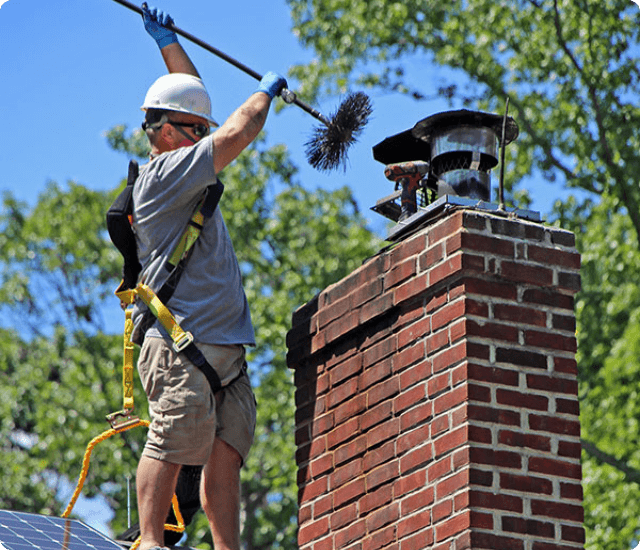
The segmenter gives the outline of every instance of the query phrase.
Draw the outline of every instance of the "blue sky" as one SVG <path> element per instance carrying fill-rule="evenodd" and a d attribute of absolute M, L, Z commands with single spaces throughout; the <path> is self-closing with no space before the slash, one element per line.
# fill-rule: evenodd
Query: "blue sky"
<path fill-rule="evenodd" d="M 145 32 L 140 17 L 111 0 L 0 0 L 0 73 L 3 79 L 0 88 L 1 121 L 0 144 L 0 189 L 32 205 L 50 180 L 63 184 L 71 179 L 96 190 L 113 189 L 127 173 L 127 158 L 109 149 L 104 133 L 118 123 L 137 128 L 142 119 L 141 104 L 148 86 L 166 70 L 156 45 Z M 383 237 L 386 233 L 386 220 L 368 209 L 380 198 L 392 193 L 392 185 L 383 175 L 383 166 L 372 158 L 371 148 L 386 137 L 412 127 L 419 120 L 450 107 L 439 101 L 415 102 L 399 95 L 372 93 L 374 112 L 358 143 L 350 149 L 347 172 L 320 173 L 306 163 L 304 145 L 318 121 L 293 105 L 278 114 L 272 113 L 266 127 L 269 143 L 285 143 L 301 171 L 300 178 L 307 187 L 331 189 L 345 185 L 351 186 L 360 207 L 373 230 Z M 148 3 L 171 14 L 179 26 L 262 73 L 272 70 L 285 75 L 291 65 L 312 60 L 312 52 L 302 50 L 293 33 L 285 0 L 236 0 L 229 2 L 206 0 L 164 0 Z M 256 88 L 256 81 L 213 55 L 181 39 L 199 70 L 212 97 L 213 115 L 219 121 L 223 120 Z M 407 66 L 409 77 L 430 96 L 446 72 L 416 60 Z M 90 523 L 104 531 L 104 507 L 98 503 L 94 508 L 85 503 L 80 505 Z M 554 193 L 544 192 L 540 181 L 532 191 L 535 209 L 546 213 Z M 331 98 L 315 107 L 329 117 L 344 98 Z M 497 170 L 493 173 L 494 187 L 497 183 Z M 295 90 L 295 80 L 289 86 Z"/>

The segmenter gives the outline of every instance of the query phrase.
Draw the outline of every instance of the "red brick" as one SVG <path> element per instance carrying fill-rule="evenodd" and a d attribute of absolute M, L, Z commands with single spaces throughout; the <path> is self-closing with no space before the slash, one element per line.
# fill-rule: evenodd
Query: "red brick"
<path fill-rule="evenodd" d="M 413 493 L 409 496 L 401 501 L 401 513 L 404 515 L 410 514 L 416 511 L 428 509 L 434 502 L 434 491 L 433 487 L 428 487 Z"/>
<path fill-rule="evenodd" d="M 558 455 L 560 456 L 577 459 L 579 460 L 581 456 L 582 445 L 581 445 L 580 441 L 571 442 L 569 441 L 560 441 L 558 445 Z"/>
<path fill-rule="evenodd" d="M 415 277 L 394 290 L 394 305 L 398 305 L 406 301 L 421 295 L 427 292 L 429 288 L 428 274 L 424 274 Z"/>
<path fill-rule="evenodd" d="M 325 474 L 333 469 L 333 454 L 327 454 L 320 457 L 311 462 L 309 466 L 309 471 L 312 477 L 316 478 L 323 474 Z"/>
<path fill-rule="evenodd" d="M 402 519 L 398 524 L 398 538 L 401 539 L 426 528 L 430 527 L 431 513 L 427 509 L 426 511 L 421 512 Z"/>
<path fill-rule="evenodd" d="M 389 418 L 388 420 L 372 429 L 367 433 L 367 446 L 370 448 L 390 439 L 395 440 L 400 432 L 400 418 Z"/>
<path fill-rule="evenodd" d="M 298 537 L 298 544 L 301 546 L 310 542 L 318 539 L 325 535 L 329 532 L 329 519 L 326 517 L 306 525 L 302 525 L 299 530 Z"/>
<path fill-rule="evenodd" d="M 452 472 L 452 462 L 451 455 L 448 455 L 443 458 L 436 461 L 430 465 L 427 469 L 427 475 L 429 483 L 432 484 L 436 481 L 443 478 Z"/>
<path fill-rule="evenodd" d="M 541 390 L 556 393 L 564 393 L 578 396 L 578 385 L 576 379 L 561 378 L 557 376 L 551 376 L 535 374 L 528 374 L 526 378 L 527 380 L 527 387 L 536 390 Z"/>
<path fill-rule="evenodd" d="M 396 535 L 397 527 L 395 523 L 378 531 L 364 539 L 362 543 L 362 550 L 399 550 L 396 542 Z M 368 529 L 369 523 L 369 517 L 366 521 Z M 348 550 L 354 550 L 352 549 L 345 549 Z"/>
<path fill-rule="evenodd" d="M 449 345 L 450 341 L 449 336 L 449 330 L 446 328 L 436 333 L 429 336 L 426 341 L 428 353 L 430 354 L 434 353 L 443 348 Z M 462 323 L 466 325 L 466 320 Z"/>
<path fill-rule="evenodd" d="M 354 522 L 358 517 L 358 509 L 356 503 L 353 503 L 348 506 L 340 508 L 339 510 L 331 514 L 330 521 L 331 530 L 335 531 Z"/>
<path fill-rule="evenodd" d="M 405 391 L 395 398 L 393 405 L 393 408 L 396 414 L 398 414 L 425 400 L 427 395 L 426 390 L 426 384 L 422 384 L 413 387 L 409 390 Z"/>
<path fill-rule="evenodd" d="M 425 486 L 427 478 L 426 475 L 426 470 L 419 470 L 409 475 L 398 478 L 393 485 L 393 493 L 395 498 L 399 499 L 409 494 L 420 490 Z"/>
<path fill-rule="evenodd" d="M 334 504 L 335 510 L 362 497 L 366 492 L 365 481 L 362 477 L 352 481 L 345 485 L 337 487 L 334 493 Z"/>
<path fill-rule="evenodd" d="M 520 324 L 524 324 L 545 327 L 547 314 L 545 310 L 536 309 L 509 304 L 494 304 L 494 315 L 497 320 L 507 321 Z"/>
<path fill-rule="evenodd" d="M 553 490 L 553 484 L 549 479 L 537 477 L 529 475 L 521 475 L 505 473 L 500 473 L 500 488 L 504 490 L 510 490 L 525 493 L 530 493 L 551 495 Z"/>
<path fill-rule="evenodd" d="M 401 387 L 405 389 L 408 385 L 424 379 L 431 373 L 430 363 L 422 360 L 426 357 L 424 340 L 395 354 L 393 358 L 393 368 L 394 372 L 400 372 L 420 361 L 423 361 L 418 367 L 407 371 L 407 374 L 403 374 L 401 378 Z"/>
<path fill-rule="evenodd" d="M 462 404 L 468 400 L 468 385 L 462 385 L 436 398 L 434 404 L 434 414 L 437 415 L 445 411 L 449 411 Z"/>
<path fill-rule="evenodd" d="M 432 286 L 442 282 L 456 275 L 462 271 L 462 254 L 457 254 L 447 259 L 433 268 L 428 272 L 429 278 L 429 285 Z"/>
<path fill-rule="evenodd" d="M 511 283 L 505 283 L 493 281 L 488 281 L 481 279 L 476 279 L 469 277 L 464 279 L 465 287 L 467 294 L 473 294 L 483 296 L 488 296 L 513 301 L 517 301 L 517 286 Z"/>
<path fill-rule="evenodd" d="M 512 426 L 520 426 L 521 422 L 521 416 L 519 412 L 515 411 L 493 408 L 495 407 L 486 407 L 474 404 L 468 404 L 468 415 L 470 420 L 474 420 Z"/>
<path fill-rule="evenodd" d="M 529 414 L 529 425 L 532 430 L 549 432 L 553 433 L 576 436 L 580 436 L 580 425 L 578 421 L 566 420 L 562 418 L 532 414 Z"/>
<path fill-rule="evenodd" d="M 524 550 L 524 543 L 522 539 L 495 535 L 491 533 L 478 531 L 474 531 L 470 533 L 470 546 L 467 548 L 475 548 L 509 550 Z"/>
<path fill-rule="evenodd" d="M 436 541 L 440 542 L 457 534 L 462 532 L 470 527 L 470 511 L 465 511 L 455 516 L 454 516 L 440 524 L 436 526 Z"/>
<path fill-rule="evenodd" d="M 396 396 L 399 392 L 399 380 L 397 377 L 393 377 L 378 384 L 367 391 L 368 406 L 372 407 L 381 402 Z"/>
<path fill-rule="evenodd" d="M 573 311 L 574 309 L 574 300 L 572 296 L 565 295 L 551 289 L 527 289 L 523 294 L 523 302 L 537 304 L 555 308 L 567 309 Z"/>
<path fill-rule="evenodd" d="M 366 395 L 356 395 L 354 398 L 339 405 L 331 415 L 333 418 L 334 425 L 338 426 L 345 422 L 356 418 L 360 418 L 362 413 L 366 408 Z"/>
<path fill-rule="evenodd" d="M 354 290 L 350 296 L 351 300 L 351 304 L 353 308 L 357 308 L 382 294 L 382 278 L 377 278 L 371 280 Z"/>
<path fill-rule="evenodd" d="M 471 337 L 476 337 L 506 342 L 518 342 L 518 335 L 519 331 L 516 327 L 508 325 L 488 322 L 483 322 L 479 323 L 472 320 L 468 320 L 466 325 L 467 329 L 467 335 Z"/>
<path fill-rule="evenodd" d="M 450 389 L 450 374 L 448 370 L 442 373 L 433 377 L 429 380 L 427 384 L 428 390 L 428 395 L 430 399 L 437 395 L 441 394 L 445 391 Z"/>
<path fill-rule="evenodd" d="M 463 316 L 465 313 L 465 300 L 459 299 L 446 305 L 433 314 L 431 329 L 434 332 L 446 325 L 447 325 Z"/>
<path fill-rule="evenodd" d="M 415 236 L 406 240 L 401 241 L 400 243 L 389 252 L 389 257 L 391 264 L 396 264 L 401 262 L 410 257 L 421 253 L 427 247 L 427 233 L 420 233 Z"/>
<path fill-rule="evenodd" d="M 584 543 L 586 539 L 585 534 L 585 529 L 582 527 L 572 526 L 566 525 L 562 525 L 561 530 L 561 537 L 563 541 L 575 542 L 580 543 Z"/>
<path fill-rule="evenodd" d="M 450 236 L 462 228 L 462 215 L 458 212 L 446 218 L 432 227 L 428 234 L 428 239 L 429 245 L 431 245 Z"/>
<path fill-rule="evenodd" d="M 518 432 L 509 430 L 500 430 L 498 437 L 498 442 L 501 444 L 513 447 L 519 447 L 528 448 L 541 451 L 550 452 L 551 450 L 551 441 L 549 437 L 534 434 Z"/>
<path fill-rule="evenodd" d="M 352 460 L 340 466 L 336 467 L 330 475 L 329 484 L 329 489 L 333 491 L 338 487 L 342 486 L 362 475 L 362 469 L 363 459 L 359 457 L 354 457 Z"/>
<path fill-rule="evenodd" d="M 554 329 L 561 330 L 575 334 L 576 330 L 576 319 L 574 315 L 552 315 L 552 326 Z"/>
<path fill-rule="evenodd" d="M 491 487 L 493 484 L 493 473 L 494 472 L 472 468 L 469 471 L 469 480 L 470 484 L 474 485 L 478 485 L 487 487 Z"/>
<path fill-rule="evenodd" d="M 466 341 L 462 341 L 436 355 L 432 358 L 433 372 L 437 372 L 454 365 L 467 358 L 467 348 Z"/>
<path fill-rule="evenodd" d="M 575 336 L 564 336 L 558 333 L 527 330 L 524 334 L 524 339 L 525 345 L 538 347 L 555 350 L 575 352 L 577 348 Z"/>
<path fill-rule="evenodd" d="M 465 311 L 467 315 L 489 318 L 489 307 L 487 303 L 475 300 L 471 298 L 465 296 Z"/>
<path fill-rule="evenodd" d="M 517 517 L 506 516 L 502 518 L 502 530 L 508 533 L 515 533 L 528 535 L 532 535 L 538 537 L 551 538 L 555 538 L 555 527 L 553 523 L 534 520 Z"/>
<path fill-rule="evenodd" d="M 441 436 L 434 441 L 434 448 L 436 457 L 442 456 L 444 454 L 468 442 L 468 430 L 466 426 L 463 426 L 451 432 Z"/>
<path fill-rule="evenodd" d="M 366 439 L 366 435 L 361 435 L 353 441 L 346 444 L 337 449 L 334 453 L 334 461 L 337 466 L 351 460 L 363 454 L 367 450 Z"/>
<path fill-rule="evenodd" d="M 453 502 L 451 498 L 446 500 L 438 500 L 433 507 L 432 514 L 432 521 L 434 524 L 438 522 L 451 515 L 453 511 Z"/>
<path fill-rule="evenodd" d="M 359 315 L 358 311 L 351 311 L 351 312 L 335 320 L 325 327 L 319 335 L 324 335 L 324 339 L 325 343 L 330 343 L 340 338 L 345 336 L 359 326 Z M 319 347 L 323 348 L 324 344 Z"/>
<path fill-rule="evenodd" d="M 399 264 L 394 264 L 393 268 L 384 277 L 384 287 L 385 291 L 413 277 L 417 271 L 417 259 L 412 257 Z"/>
<path fill-rule="evenodd" d="M 415 429 L 411 429 L 410 427 L 401 430 L 401 434 L 398 438 L 396 445 L 397 454 L 400 455 L 411 449 L 415 448 L 429 440 L 430 434 L 430 424 L 425 424 Z"/>
<path fill-rule="evenodd" d="M 359 500 L 357 504 L 360 516 L 365 516 L 371 511 L 382 508 L 392 502 L 393 498 L 393 489 L 391 485 L 385 485 L 372 492 L 368 493 Z"/>
<path fill-rule="evenodd" d="M 479 464 L 484 464 L 504 467 L 518 469 L 522 468 L 522 458 L 520 454 L 516 452 L 496 450 L 489 448 L 474 447 L 470 449 L 470 454 L 472 463 Z"/>
<path fill-rule="evenodd" d="M 351 310 L 351 300 L 349 296 L 347 296 L 335 302 L 320 310 L 317 315 L 318 328 L 322 329 L 331 322 L 344 316 Z"/>
<path fill-rule="evenodd" d="M 356 355 L 338 364 L 329 370 L 329 378 L 331 386 L 335 386 L 347 379 L 352 377 L 360 373 L 362 369 L 362 356 Z"/>
<path fill-rule="evenodd" d="M 437 483 L 436 488 L 436 499 L 440 500 L 449 495 L 451 495 L 469 484 L 469 473 L 467 468 Z"/>
<path fill-rule="evenodd" d="M 364 352 L 363 361 L 363 365 L 366 369 L 370 366 L 382 360 L 397 351 L 397 343 L 395 337 L 389 337 Z"/>
<path fill-rule="evenodd" d="M 418 342 L 431 332 L 431 317 L 427 316 L 423 318 L 405 328 L 398 334 L 398 348 L 401 349 L 407 346 Z"/>
<path fill-rule="evenodd" d="M 517 371 L 508 369 L 502 369 L 497 367 L 485 366 L 472 363 L 468 363 L 468 376 L 470 380 L 473 380 L 509 386 L 519 386 L 519 374 Z"/>
<path fill-rule="evenodd" d="M 449 415 L 444 414 L 435 418 L 431 423 L 431 439 L 435 438 L 442 433 L 449 430 L 451 426 L 450 427 Z"/>
<path fill-rule="evenodd" d="M 540 353 L 536 353 L 526 349 L 498 348 L 496 351 L 496 362 L 517 365 L 525 367 L 529 367 L 543 369 L 547 369 L 547 360 L 546 355 Z"/>
<path fill-rule="evenodd" d="M 366 475 L 366 488 L 368 492 L 380 486 L 391 482 L 399 476 L 399 460 L 394 460 L 384 464 L 373 470 Z"/>
<path fill-rule="evenodd" d="M 470 506 L 477 508 L 481 508 L 485 510 L 499 510 L 508 511 L 516 513 L 523 513 L 523 500 L 520 496 L 508 495 L 500 493 L 486 492 L 473 489 L 470 493 Z"/>
<path fill-rule="evenodd" d="M 400 460 L 400 472 L 402 476 L 420 467 L 422 467 L 432 460 L 433 454 L 430 445 L 422 445 L 424 446 L 418 447 L 411 451 L 406 453 Z"/>
<path fill-rule="evenodd" d="M 366 411 L 361 417 L 361 429 L 364 431 L 368 430 L 372 427 L 377 425 L 386 420 L 390 419 L 393 412 L 393 403 L 386 401 Z"/>
<path fill-rule="evenodd" d="M 393 502 L 382 508 L 374 511 L 366 517 L 366 522 L 367 532 L 370 533 L 374 532 L 390 524 L 396 523 L 399 518 L 400 512 L 398 503 Z"/>
<path fill-rule="evenodd" d="M 564 483 L 560 483 L 560 493 L 562 498 L 566 499 L 582 501 L 583 499 L 583 489 L 581 484 Z"/>
<path fill-rule="evenodd" d="M 357 378 L 352 378 L 336 387 L 334 387 L 327 397 L 327 405 L 328 409 L 332 409 L 336 407 L 341 403 L 351 398 L 358 393 L 359 387 L 359 382 Z"/>
<path fill-rule="evenodd" d="M 342 424 L 327 434 L 327 444 L 329 449 L 335 448 L 360 434 L 360 430 L 359 426 L 360 418 L 355 417 Z"/>
<path fill-rule="evenodd" d="M 554 501 L 540 500 L 534 500 L 531 501 L 531 511 L 534 516 L 541 516 L 551 518 L 555 520 L 566 520 L 580 523 L 584 521 L 584 514 L 583 507 L 579 505 L 560 503 Z"/>
<path fill-rule="evenodd" d="M 402 414 L 400 418 L 401 422 L 400 430 L 403 433 L 411 428 L 422 424 L 428 420 L 433 416 L 433 404 L 430 400 L 426 402 L 422 403 Z"/>
<path fill-rule="evenodd" d="M 439 243 L 424 251 L 424 253 L 419 256 L 419 270 L 424 271 L 429 269 L 444 259 L 445 255 L 444 243 Z"/>
<path fill-rule="evenodd" d="M 556 413 L 568 414 L 572 415 L 579 416 L 579 402 L 576 397 L 576 399 L 566 399 L 556 398 Z"/>
<path fill-rule="evenodd" d="M 548 411 L 549 399 L 545 396 L 533 394 L 528 394 L 512 390 L 502 389 L 498 388 L 496 391 L 496 399 L 498 404 L 502 405 L 506 405 L 519 408 L 524 408 L 533 410 L 544 411 Z"/>
<path fill-rule="evenodd" d="M 351 547 L 351 550 L 360 550 L 361 546 L 360 542 L 364 537 L 366 533 L 366 525 L 364 520 L 360 520 L 349 525 L 335 533 L 334 540 L 334 544 L 333 548 L 347 548 L 352 543 L 357 542 L 357 544 Z"/>
<path fill-rule="evenodd" d="M 545 247 L 545 248 L 532 245 L 528 245 L 528 256 L 530 260 L 545 264 L 546 265 L 554 265 L 570 269 L 580 269 L 580 255 L 576 252 L 570 252 L 562 250 L 549 248 Z"/>
<path fill-rule="evenodd" d="M 567 478 L 580 479 L 582 478 L 581 471 L 581 465 L 578 463 L 573 463 L 566 461 L 540 457 L 529 457 L 529 470 L 535 472 L 548 475 L 559 476 Z"/>
<path fill-rule="evenodd" d="M 571 358 L 554 357 L 554 371 L 565 374 L 577 375 L 578 373 L 577 363 L 575 359 Z"/>

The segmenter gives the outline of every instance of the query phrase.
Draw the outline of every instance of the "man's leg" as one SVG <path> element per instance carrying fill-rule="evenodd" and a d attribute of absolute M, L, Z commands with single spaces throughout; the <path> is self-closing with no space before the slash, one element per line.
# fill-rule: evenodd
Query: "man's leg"
<path fill-rule="evenodd" d="M 164 546 L 164 524 L 171 505 L 171 501 L 174 493 L 178 475 L 181 467 L 180 465 L 154 459 L 142 455 L 138 465 L 136 482 L 137 488 L 138 509 L 140 521 L 141 539 L 139 550 L 147 550 L 155 546 Z"/>
<path fill-rule="evenodd" d="M 216 437 L 208 463 L 203 467 L 201 486 L 201 503 L 210 524 L 215 550 L 240 550 L 240 471 L 242 464 L 242 459 L 236 450 L 220 439 Z"/>

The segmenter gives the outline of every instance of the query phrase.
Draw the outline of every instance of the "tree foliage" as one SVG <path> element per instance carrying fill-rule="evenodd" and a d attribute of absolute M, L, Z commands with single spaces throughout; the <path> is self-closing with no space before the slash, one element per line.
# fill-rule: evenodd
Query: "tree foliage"
<path fill-rule="evenodd" d="M 112 192 L 96 192 L 71 181 L 65 187 L 50 183 L 31 210 L 6 193 L 0 215 L 0 268 L 0 305 L 4 313 L 4 328 L 0 332 L 0 425 L 3 459 L 0 466 L 5 491 L 0 496 L 0 507 L 48 514 L 61 512 L 66 504 L 56 499 L 63 487 L 76 482 L 87 443 L 108 428 L 104 415 L 122 409 L 122 336 L 117 334 L 121 313 L 112 292 L 120 279 L 121 259 L 105 233 L 104 214 L 124 181 Z M 269 147 L 260 139 L 220 175 L 226 189 L 220 204 L 239 258 L 259 343 L 247 356 L 259 406 L 256 441 L 242 474 L 245 548 L 296 548 L 297 498 L 292 375 L 285 366 L 285 337 L 293 311 L 324 287 L 345 275 L 376 250 L 378 243 L 366 228 L 348 189 L 310 191 L 297 181 L 297 171 L 283 146 Z M 126 528 L 126 477 L 134 476 L 145 433 L 139 428 L 101 443 L 94 451 L 83 495 L 105 497 L 113 510 L 112 530 L 116 533 Z M 147 150 L 138 133 L 129 134 L 123 125 L 108 132 L 109 145 L 131 156 L 142 156 Z M 203 513 L 189 528 L 190 541 L 202 548 L 213 546 Z M 136 413 L 146 419 L 146 400 L 139 384 L 135 384 Z"/>
<path fill-rule="evenodd" d="M 510 100 L 509 112 L 521 127 L 519 139 L 507 149 L 509 183 L 526 183 L 532 194 L 540 177 L 557 184 L 558 194 L 576 193 L 558 202 L 550 220 L 576 232 L 578 248 L 582 254 L 582 290 L 576 300 L 582 431 L 585 443 L 583 457 L 587 543 L 588 549 L 607 550 L 629 548 L 640 532 L 639 467 L 636 449 L 639 445 L 637 398 L 640 363 L 638 358 L 640 258 L 640 188 L 636 179 L 640 168 L 640 70 L 638 40 L 640 12 L 629 0 L 469 0 L 438 3 L 414 0 L 288 0 L 299 41 L 316 52 L 314 62 L 293 68 L 306 97 L 347 92 L 348 88 L 365 86 L 379 92 L 405 94 L 424 104 L 437 95 L 453 106 L 503 113 L 507 96 Z M 424 77 L 435 66 L 446 67 L 441 82 Z"/>

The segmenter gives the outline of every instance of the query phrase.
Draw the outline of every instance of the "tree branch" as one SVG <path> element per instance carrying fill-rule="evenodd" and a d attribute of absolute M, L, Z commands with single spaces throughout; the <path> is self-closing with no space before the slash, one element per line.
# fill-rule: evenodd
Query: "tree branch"
<path fill-rule="evenodd" d="M 628 481 L 640 484 L 640 471 L 630 466 L 624 461 L 616 458 L 600 449 L 594 444 L 581 438 L 580 441 L 584 450 L 589 454 L 601 462 L 605 463 L 615 468 L 623 473 Z"/>

